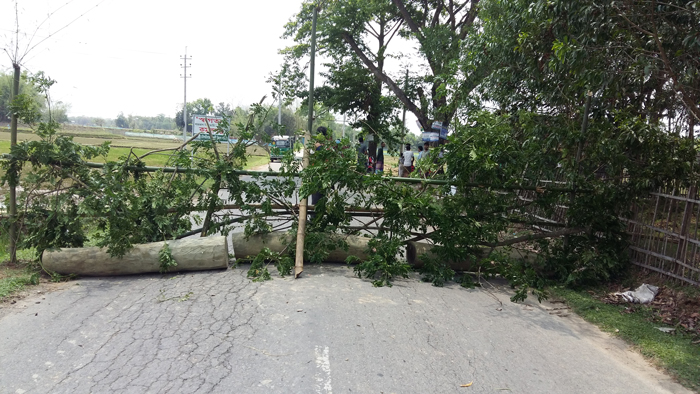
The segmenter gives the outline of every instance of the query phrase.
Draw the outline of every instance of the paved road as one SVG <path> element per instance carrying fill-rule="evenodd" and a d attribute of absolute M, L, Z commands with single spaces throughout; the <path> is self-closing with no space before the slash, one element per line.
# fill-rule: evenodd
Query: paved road
<path fill-rule="evenodd" d="M 63 289 L 27 298 L 0 310 L 0 393 L 451 393 L 682 393 L 686 391 L 653 369 L 618 341 L 611 339 L 574 316 L 557 316 L 551 308 L 562 304 L 510 303 L 505 288 L 467 290 L 457 286 L 438 288 L 414 279 L 397 281 L 393 288 L 373 288 L 369 282 L 356 278 L 346 266 L 323 265 L 307 267 L 301 280 L 275 278 L 265 283 L 254 283 L 245 278 L 245 267 L 221 271 L 162 276 L 158 275 L 85 279 L 65 284 Z"/>

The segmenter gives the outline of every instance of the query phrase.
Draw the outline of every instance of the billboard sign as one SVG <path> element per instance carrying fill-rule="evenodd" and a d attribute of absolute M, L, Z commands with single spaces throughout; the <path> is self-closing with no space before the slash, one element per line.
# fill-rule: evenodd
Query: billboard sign
<path fill-rule="evenodd" d="M 422 140 L 425 142 L 434 142 L 439 140 L 439 136 L 440 134 L 436 132 L 425 132 L 423 133 L 422 134 Z"/>
<path fill-rule="evenodd" d="M 194 115 L 193 118 L 192 125 L 193 135 L 200 133 L 196 140 L 200 141 L 203 140 L 209 140 L 208 129 L 207 122 L 215 140 L 220 141 L 226 141 L 227 139 L 225 135 L 219 132 L 218 128 L 219 124 L 223 119 L 222 117 L 218 116 Z"/>
<path fill-rule="evenodd" d="M 448 136 L 449 131 L 447 127 L 442 127 L 441 131 L 440 132 L 440 139 L 447 139 L 447 134 Z"/>
<path fill-rule="evenodd" d="M 447 139 L 447 136 L 449 132 L 449 129 L 445 126 L 444 126 L 442 122 L 438 121 L 434 121 L 431 126 L 431 127 L 433 133 L 438 133 L 439 135 L 439 139 Z"/>

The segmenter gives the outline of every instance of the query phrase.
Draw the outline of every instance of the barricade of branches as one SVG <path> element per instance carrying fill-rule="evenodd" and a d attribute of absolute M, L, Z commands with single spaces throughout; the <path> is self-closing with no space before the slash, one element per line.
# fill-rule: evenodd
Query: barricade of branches
<path fill-rule="evenodd" d="M 515 116 L 485 112 L 473 113 L 470 126 L 457 126 L 442 157 L 431 157 L 418 168 L 440 182 L 405 183 L 380 174 L 368 174 L 358 160 L 355 148 L 349 140 L 333 141 L 320 135 L 307 142 L 311 165 L 303 170 L 289 151 L 283 159 L 282 171 L 274 177 L 258 175 L 247 181 L 239 176 L 246 162 L 246 147 L 261 136 L 260 128 L 269 110 L 260 103 L 253 106 L 248 124 L 229 125 L 227 120 L 218 126 L 226 134 L 239 138 L 227 155 L 219 151 L 210 130 L 210 141 L 191 141 L 171 150 L 168 168 L 150 172 L 142 160 L 154 151 L 141 156 L 131 153 L 117 161 L 95 166 L 89 161 L 106 154 L 110 146 L 86 147 L 56 133 L 56 123 L 40 124 L 35 130 L 42 140 L 17 144 L 2 165 L 5 172 L 2 182 L 22 186 L 22 212 L 17 219 L 23 228 L 22 246 L 42 250 L 90 244 L 105 247 L 111 255 L 122 256 L 133 244 L 171 239 L 198 232 L 204 236 L 215 233 L 227 234 L 241 226 L 247 237 L 276 230 L 269 218 L 284 212 L 285 229 L 296 234 L 298 222 L 297 198 L 319 194 L 307 230 L 305 260 L 319 263 L 334 249 L 347 247 L 339 234 L 362 234 L 370 239 L 366 258 L 354 267 L 357 276 L 372 278 L 374 285 L 390 285 L 394 278 L 408 275 L 404 249 L 407 242 L 424 240 L 434 247 L 422 256 L 422 278 L 438 286 L 456 278 L 454 263 L 469 262 L 468 272 L 507 278 L 518 290 L 514 299 L 523 299 L 531 289 L 541 298 L 546 283 L 578 284 L 608 279 L 626 267 L 624 229 L 619 218 L 625 214 L 633 200 L 669 179 L 685 179 L 694 160 L 692 144 L 633 117 L 595 121 L 585 135 L 577 131 L 584 114 L 553 117 L 522 111 Z M 280 253 L 262 249 L 251 265 L 250 277 L 267 278 L 266 262 L 274 263 L 282 275 L 288 273 L 295 249 L 293 241 Z M 533 258 L 514 260 L 508 250 L 526 244 Z M 558 180 L 557 187 L 538 185 L 539 179 Z M 471 275 L 462 277 L 463 285 L 472 285 Z M 202 228 L 192 231 L 193 222 Z M 532 191 L 524 198 L 522 190 Z M 228 204 L 238 209 L 223 209 Z"/>

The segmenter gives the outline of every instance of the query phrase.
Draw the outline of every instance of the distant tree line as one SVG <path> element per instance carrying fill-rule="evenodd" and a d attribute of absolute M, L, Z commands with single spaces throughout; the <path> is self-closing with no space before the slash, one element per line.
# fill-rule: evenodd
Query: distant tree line
<path fill-rule="evenodd" d="M 61 101 L 53 102 L 50 108 L 46 105 L 46 101 L 37 90 L 31 80 L 31 76 L 25 72 L 21 74 L 19 90 L 19 95 L 26 95 L 36 108 L 42 121 L 47 121 L 50 114 L 55 122 L 64 123 L 68 122 L 68 118 L 67 114 L 70 109 L 70 104 Z M 5 122 L 10 122 L 10 99 L 12 87 L 12 74 L 0 71 L 0 121 Z"/>

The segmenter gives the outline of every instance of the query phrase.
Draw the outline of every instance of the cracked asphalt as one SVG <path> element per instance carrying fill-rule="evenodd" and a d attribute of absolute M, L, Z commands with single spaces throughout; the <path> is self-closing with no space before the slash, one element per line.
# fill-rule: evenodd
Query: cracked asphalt
<path fill-rule="evenodd" d="M 414 278 L 396 281 L 393 288 L 373 288 L 370 282 L 354 277 L 351 269 L 338 265 L 307 266 L 300 280 L 273 275 L 274 280 L 256 284 L 246 278 L 246 266 L 224 271 L 86 279 L 70 282 L 55 292 L 37 294 L 0 309 L 0 393 L 439 393 L 682 393 L 689 392 L 655 369 L 623 343 L 604 334 L 556 304 L 528 301 L 522 304 L 509 303 L 507 287 L 499 285 L 470 290 L 454 286 L 438 288 Z"/>

